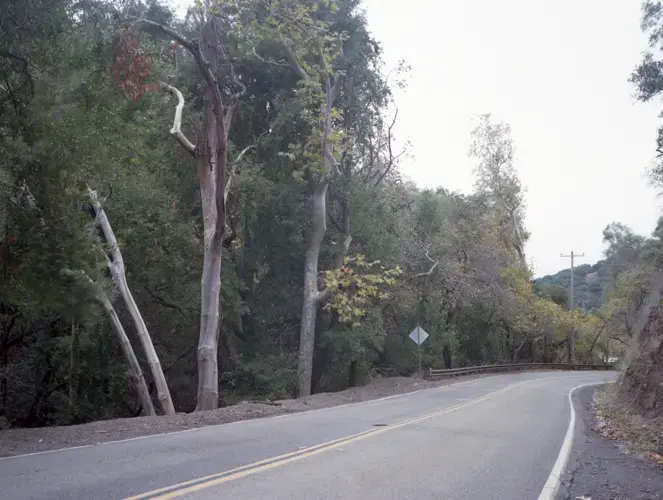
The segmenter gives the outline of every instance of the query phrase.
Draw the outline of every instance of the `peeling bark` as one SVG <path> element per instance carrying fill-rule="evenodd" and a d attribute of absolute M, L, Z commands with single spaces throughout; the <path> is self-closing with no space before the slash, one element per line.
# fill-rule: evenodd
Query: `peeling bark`
<path fill-rule="evenodd" d="M 227 105 L 223 102 L 216 77 L 218 56 L 221 49 L 216 20 L 213 14 L 209 16 L 202 28 L 202 40 L 189 40 L 166 26 L 144 19 L 137 21 L 156 28 L 186 49 L 194 58 L 203 82 L 203 121 L 196 146 L 191 143 L 181 131 L 181 123 L 184 100 L 180 91 L 165 83 L 160 83 L 162 87 L 177 98 L 174 122 L 170 132 L 189 154 L 195 158 L 202 202 L 204 241 L 204 253 L 201 283 L 201 304 L 198 349 L 198 386 L 196 411 L 216 409 L 218 405 L 218 350 L 220 319 L 221 257 L 227 220 L 226 209 L 232 172 L 228 168 L 228 134 L 235 108 L 247 89 L 231 69 L 233 83 L 240 89 L 230 99 Z M 246 148 L 237 158 L 236 164 L 250 148 Z"/>

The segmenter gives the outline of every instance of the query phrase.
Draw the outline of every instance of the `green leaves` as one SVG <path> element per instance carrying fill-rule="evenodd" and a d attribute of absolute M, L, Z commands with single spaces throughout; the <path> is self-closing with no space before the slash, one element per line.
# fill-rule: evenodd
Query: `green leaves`
<path fill-rule="evenodd" d="M 361 319 L 367 314 L 367 308 L 380 300 L 384 300 L 389 297 L 388 290 L 397 284 L 398 277 L 402 275 L 401 267 L 397 266 L 392 269 L 386 269 L 381 265 L 379 260 L 368 262 L 363 254 L 359 254 L 353 257 L 345 257 L 343 266 L 337 269 L 326 271 L 324 281 L 330 297 L 329 302 L 325 305 L 325 309 L 336 312 L 341 322 L 352 325 L 353 328 L 360 327 Z"/>

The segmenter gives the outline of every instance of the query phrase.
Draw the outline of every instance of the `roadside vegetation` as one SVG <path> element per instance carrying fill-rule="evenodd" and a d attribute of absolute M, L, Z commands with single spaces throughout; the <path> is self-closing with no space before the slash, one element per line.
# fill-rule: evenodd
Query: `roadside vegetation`
<path fill-rule="evenodd" d="M 392 134 L 399 110 L 390 89 L 407 84 L 408 66 L 384 67 L 379 42 L 372 38 L 357 0 L 214 0 L 193 5 L 185 19 L 177 19 L 166 5 L 150 0 L 32 0 L 0 5 L 0 310 L 0 429 L 77 424 L 111 418 L 162 415 L 208 410 L 246 400 L 273 401 L 351 388 L 381 377 L 410 376 L 418 370 L 417 351 L 408 336 L 418 321 L 430 335 L 423 349 L 423 369 L 514 362 L 608 362 L 616 358 L 630 360 L 624 380 L 643 390 L 642 403 L 653 386 L 644 386 L 640 367 L 657 359 L 649 339 L 661 339 L 660 328 L 647 336 L 640 313 L 656 293 L 656 272 L 663 263 L 663 223 L 648 239 L 617 222 L 603 232 L 608 249 L 599 270 L 580 276 L 596 299 L 576 311 L 574 345 L 569 344 L 571 323 L 565 278 L 535 280 L 527 261 L 524 190 L 514 166 L 516 150 L 508 125 L 480 115 L 467 146 L 476 166 L 472 193 L 419 189 L 400 166 L 411 151 Z M 644 100 L 655 96 L 652 71 L 639 70 L 633 75 Z M 652 9 L 653 28 L 661 10 Z M 660 182 L 662 168 L 651 174 Z"/>

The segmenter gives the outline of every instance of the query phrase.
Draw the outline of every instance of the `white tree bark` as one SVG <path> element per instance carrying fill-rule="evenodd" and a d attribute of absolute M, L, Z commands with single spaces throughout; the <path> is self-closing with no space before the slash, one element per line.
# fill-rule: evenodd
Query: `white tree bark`
<path fill-rule="evenodd" d="M 175 410 L 159 359 L 144 321 L 128 286 L 123 258 L 110 223 L 102 206 L 97 197 L 97 193 L 88 186 L 88 192 L 96 217 L 96 222 L 104 235 L 110 255 L 108 263 L 112 279 L 124 301 L 134 323 L 140 341 L 145 353 L 157 390 L 157 396 L 165 415 L 175 415 Z"/>
<path fill-rule="evenodd" d="M 323 175 L 316 185 L 312 198 L 311 212 L 312 224 L 305 257 L 304 270 L 304 287 L 298 359 L 298 397 L 310 396 L 315 342 L 315 327 L 318 305 L 325 300 L 328 294 L 327 290 L 319 291 L 318 286 L 318 265 L 321 246 L 327 229 L 326 221 L 327 217 L 326 199 L 329 184 L 341 175 L 337 161 L 333 154 L 333 147 L 328 141 L 333 130 L 331 117 L 333 104 L 338 95 L 340 87 L 340 76 L 335 77 L 333 85 L 325 57 L 321 49 L 319 55 L 322 72 L 324 95 L 321 153 L 323 159 L 324 171 Z M 302 78 L 308 80 L 309 76 L 298 62 L 293 52 L 286 46 L 289 61 L 293 70 Z"/>
<path fill-rule="evenodd" d="M 112 327 L 119 341 L 122 352 L 129 366 L 129 375 L 133 381 L 134 387 L 145 415 L 152 416 L 156 414 L 142 370 L 128 337 L 112 304 L 106 294 L 102 291 L 99 292 L 98 298 L 102 305 Z"/>
<path fill-rule="evenodd" d="M 193 145 L 181 131 L 181 124 L 184 99 L 180 91 L 164 82 L 160 85 L 177 98 L 174 122 L 171 133 L 189 154 L 195 157 L 202 201 L 204 240 L 204 256 L 201 283 L 201 305 L 198 347 L 198 387 L 196 411 L 218 408 L 218 347 L 220 320 L 221 255 L 226 225 L 226 204 L 230 186 L 231 173 L 228 169 L 228 132 L 236 105 L 247 89 L 233 73 L 234 83 L 241 90 L 232 96 L 228 105 L 223 102 L 216 78 L 220 42 L 215 17 L 210 14 L 202 29 L 202 40 L 189 40 L 166 26 L 143 19 L 138 21 L 158 29 L 190 52 L 195 60 L 203 81 L 203 121 L 197 145 Z"/>

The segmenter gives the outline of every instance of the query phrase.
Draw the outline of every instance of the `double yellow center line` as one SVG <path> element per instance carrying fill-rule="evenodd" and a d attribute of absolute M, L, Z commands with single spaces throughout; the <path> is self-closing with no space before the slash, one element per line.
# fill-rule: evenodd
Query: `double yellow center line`
<path fill-rule="evenodd" d="M 518 386 L 531 382 L 545 380 L 545 378 L 538 378 L 516 383 L 481 397 L 459 404 L 390 425 L 366 431 L 309 447 L 293 452 L 281 455 L 215 474 L 183 482 L 127 498 L 124 500 L 164 500 L 176 498 L 251 475 L 272 469 L 334 449 L 344 445 L 362 440 L 368 437 L 378 435 L 440 415 L 452 412 L 494 397 L 504 393 Z"/>

